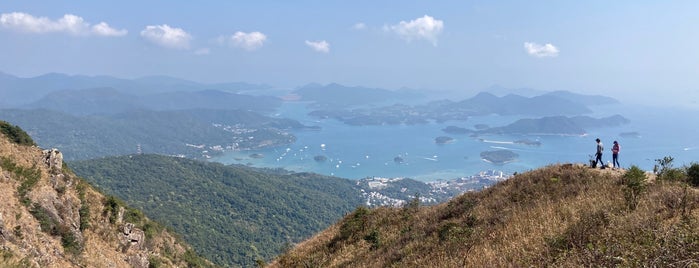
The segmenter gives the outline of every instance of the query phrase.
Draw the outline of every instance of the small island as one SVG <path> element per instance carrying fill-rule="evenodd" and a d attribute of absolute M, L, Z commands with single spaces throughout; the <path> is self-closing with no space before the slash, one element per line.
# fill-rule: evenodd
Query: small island
<path fill-rule="evenodd" d="M 440 136 L 436 138 L 435 139 L 435 143 L 438 144 L 445 144 L 453 142 L 454 140 L 453 138 L 446 136 Z"/>
<path fill-rule="evenodd" d="M 525 139 L 521 139 L 523 140 L 517 140 L 513 142 L 516 144 L 520 144 L 532 146 L 541 146 L 541 142 L 540 141 Z"/>
<path fill-rule="evenodd" d="M 641 136 L 639 132 L 632 131 L 634 132 L 623 132 L 619 134 L 620 137 L 629 138 L 640 138 Z"/>
<path fill-rule="evenodd" d="M 469 134 L 474 132 L 473 130 L 455 126 L 447 126 L 446 128 L 442 129 L 443 132 L 451 134 Z"/>
<path fill-rule="evenodd" d="M 478 130 L 482 130 L 490 128 L 489 125 L 485 124 L 478 124 L 474 125 L 474 128 Z"/>
<path fill-rule="evenodd" d="M 486 161 L 497 165 L 501 165 L 509 163 L 515 161 L 519 156 L 518 154 L 508 150 L 497 150 L 493 151 L 485 151 L 480 153 L 481 158 Z"/>
<path fill-rule="evenodd" d="M 322 155 L 318 155 L 314 157 L 314 160 L 317 162 L 323 162 L 327 161 L 327 157 Z"/>
<path fill-rule="evenodd" d="M 393 157 L 395 158 L 393 159 L 395 163 L 400 164 L 404 162 L 404 159 L 400 156 L 395 156 L 397 157 Z"/>
<path fill-rule="evenodd" d="M 259 159 L 264 158 L 264 155 L 259 153 L 252 153 L 254 154 L 250 154 L 249 157 L 256 159 Z"/>

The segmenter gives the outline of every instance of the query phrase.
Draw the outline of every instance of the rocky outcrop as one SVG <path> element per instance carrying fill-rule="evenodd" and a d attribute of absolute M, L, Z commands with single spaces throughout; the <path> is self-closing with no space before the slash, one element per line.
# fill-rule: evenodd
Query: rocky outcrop
<path fill-rule="evenodd" d="M 48 150 L 43 150 L 44 162 L 49 168 L 51 171 L 55 171 L 59 172 L 62 170 L 63 162 L 63 156 L 61 152 L 54 148 L 52 149 Z"/>
<path fill-rule="evenodd" d="M 129 245 L 133 247 L 138 249 L 142 249 L 145 241 L 145 233 L 141 229 L 137 228 L 131 223 L 126 223 L 123 228 L 123 232 L 122 243 L 126 245 Z"/>

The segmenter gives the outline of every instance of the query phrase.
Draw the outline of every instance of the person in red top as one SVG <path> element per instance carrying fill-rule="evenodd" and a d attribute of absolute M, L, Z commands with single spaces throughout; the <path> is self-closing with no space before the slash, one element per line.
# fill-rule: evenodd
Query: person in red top
<path fill-rule="evenodd" d="M 620 150 L 620 147 L 617 141 L 613 141 L 613 146 L 611 150 L 612 152 L 613 164 L 613 168 L 620 168 L 620 165 L 618 161 L 618 154 Z"/>

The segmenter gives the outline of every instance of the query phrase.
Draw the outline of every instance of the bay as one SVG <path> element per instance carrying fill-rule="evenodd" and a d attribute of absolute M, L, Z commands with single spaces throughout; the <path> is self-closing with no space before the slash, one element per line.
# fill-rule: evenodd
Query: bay
<path fill-rule="evenodd" d="M 451 125 L 473 129 L 475 124 L 485 124 L 492 127 L 505 125 L 526 117 L 518 116 L 484 116 L 472 117 L 465 121 L 454 121 L 416 125 L 350 126 L 333 119 L 319 119 L 308 116 L 307 102 L 286 102 L 274 116 L 295 119 L 307 125 L 321 126 L 321 130 L 312 131 L 308 130 L 293 132 L 298 140 L 290 146 L 252 151 L 232 151 L 211 159 L 226 164 L 245 164 L 256 167 L 281 168 L 298 172 L 311 172 L 353 179 L 369 177 L 407 177 L 424 181 L 465 177 L 487 170 L 498 170 L 507 173 L 521 172 L 556 163 L 587 163 L 596 150 L 595 138 L 599 137 L 605 145 L 604 162 L 611 161 L 612 140 L 618 140 L 622 148 L 619 160 L 624 168 L 634 164 L 645 170 L 652 170 L 656 159 L 665 156 L 675 157 L 675 166 L 681 166 L 699 160 L 699 145 L 697 141 L 699 121 L 695 111 L 622 105 L 594 107 L 593 117 L 604 117 L 619 113 L 630 119 L 631 123 L 616 127 L 588 129 L 588 134 L 583 136 L 540 135 L 483 135 L 476 137 L 443 133 L 442 129 Z M 500 149 L 510 150 L 520 155 L 516 161 L 501 165 L 490 163 L 481 159 L 480 152 Z M 434 139 L 439 136 L 450 136 L 456 140 L 447 144 L 436 144 Z M 541 146 L 535 146 L 513 143 L 521 139 L 541 141 Z M 641 136 L 637 138 L 620 137 L 622 132 L 638 132 Z M 314 156 L 326 156 L 326 161 L 315 161 Z M 397 156 L 403 159 L 401 163 L 394 161 Z"/>

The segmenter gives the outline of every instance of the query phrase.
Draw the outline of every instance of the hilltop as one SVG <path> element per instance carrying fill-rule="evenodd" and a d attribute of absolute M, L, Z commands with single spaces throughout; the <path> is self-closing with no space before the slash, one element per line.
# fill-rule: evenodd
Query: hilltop
<path fill-rule="evenodd" d="M 75 175 L 63 162 L 62 153 L 56 150 L 42 150 L 35 146 L 27 134 L 16 126 L 0 121 L 0 195 L 3 199 L 0 203 L 0 267 L 213 267 L 214 265 L 198 256 L 190 247 L 165 228 L 145 217 L 141 211 L 125 206 L 123 201 L 111 196 L 106 196 Z"/>
<path fill-rule="evenodd" d="M 699 263 L 699 195 L 697 190 L 680 181 L 668 179 L 649 180 L 643 172 L 636 168 L 627 172 L 594 170 L 580 165 L 564 164 L 551 166 L 516 175 L 512 178 L 480 192 L 467 193 L 446 203 L 431 207 L 420 207 L 417 199 L 402 208 L 357 209 L 336 224 L 278 257 L 271 267 L 518 267 L 541 266 L 567 267 L 604 266 L 654 266 L 686 267 Z M 660 172 L 669 173 L 659 177 L 678 178 L 687 176 L 684 170 L 663 168 Z M 698 166 L 688 168 L 687 172 L 697 177 Z"/>

